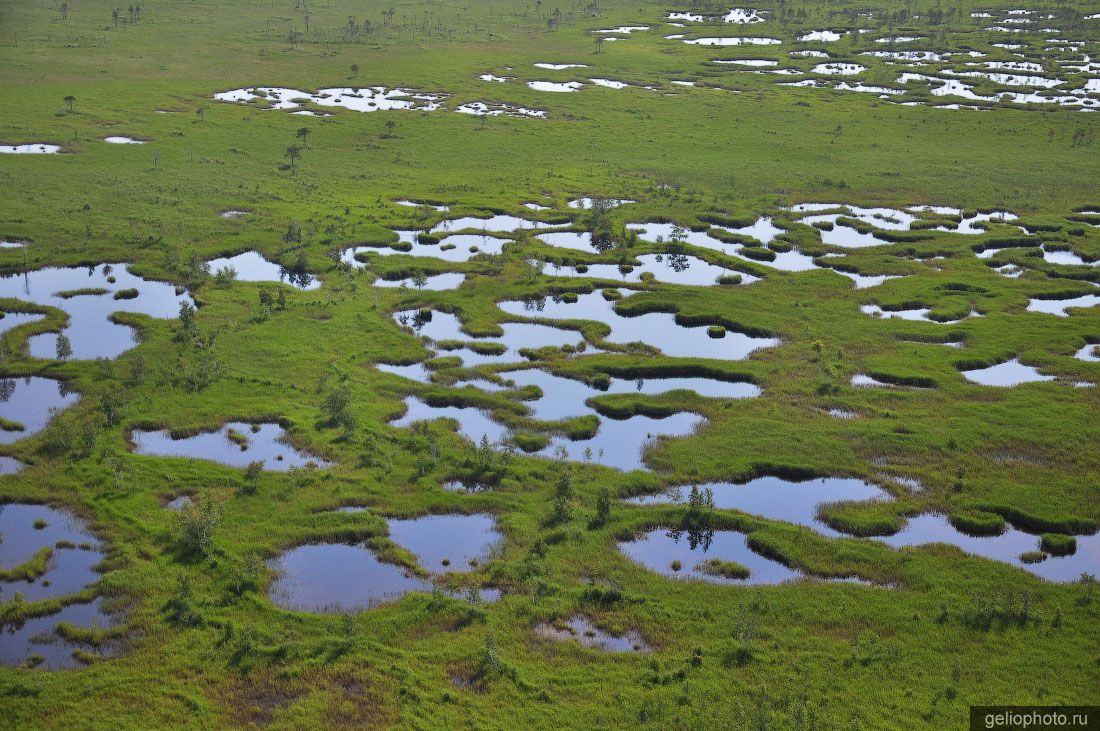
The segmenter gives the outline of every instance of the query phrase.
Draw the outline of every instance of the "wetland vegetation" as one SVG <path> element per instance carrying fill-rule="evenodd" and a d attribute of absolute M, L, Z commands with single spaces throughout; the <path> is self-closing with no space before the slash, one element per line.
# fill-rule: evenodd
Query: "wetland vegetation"
<path fill-rule="evenodd" d="M 307 0 L 158 2 L 147 6 L 9 0 L 0 9 L 0 331 L 0 717 L 15 728 L 966 728 L 972 704 L 1100 704 L 1100 201 L 1100 11 L 1092 0 L 938 4 L 773 2 L 741 7 L 628 0 L 363 3 Z"/>

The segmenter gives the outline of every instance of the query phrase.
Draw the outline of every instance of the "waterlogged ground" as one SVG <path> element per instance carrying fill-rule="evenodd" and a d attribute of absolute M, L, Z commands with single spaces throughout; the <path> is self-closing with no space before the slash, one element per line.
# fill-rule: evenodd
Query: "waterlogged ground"
<path fill-rule="evenodd" d="M 964 728 L 974 704 L 1096 705 L 1100 558 L 1100 419 L 1100 156 L 1096 156 L 1100 14 L 1091 4 L 646 6 L 616 0 L 572 6 L 499 0 L 468 5 L 171 4 L 138 8 L 14 1 L 0 13 L 0 86 L 15 103 L 0 106 L 0 703 L 14 728 L 877 728 Z"/>
<path fill-rule="evenodd" d="M 74 641 L 56 632 L 60 622 L 88 628 L 105 628 L 112 623 L 111 617 L 104 613 L 101 602 L 90 588 L 100 579 L 96 568 L 104 559 L 103 546 L 82 521 L 67 511 L 44 506 L 15 503 L 0 505 L 0 530 L 4 540 L 0 543 L 0 570 L 6 572 L 0 582 L 0 595 L 7 601 L 15 601 L 42 608 L 41 612 L 26 618 L 18 618 L 0 623 L 3 641 L 0 645 L 0 661 L 5 665 L 50 669 L 69 668 L 81 665 L 73 651 L 83 652 L 89 656 L 108 656 L 108 649 Z"/>

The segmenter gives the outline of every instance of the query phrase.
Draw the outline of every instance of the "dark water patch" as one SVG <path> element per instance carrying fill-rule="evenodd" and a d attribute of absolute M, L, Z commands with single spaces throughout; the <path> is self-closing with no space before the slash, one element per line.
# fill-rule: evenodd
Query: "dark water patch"
<path fill-rule="evenodd" d="M 113 648 L 88 646 L 67 640 L 57 633 L 57 626 L 62 623 L 90 629 L 111 627 L 111 617 L 102 610 L 102 600 L 98 598 L 91 602 L 70 604 L 54 614 L 17 621 L 0 626 L 0 663 L 10 666 L 20 665 L 47 670 L 67 669 L 79 666 L 83 663 L 74 656 L 74 651 L 96 655 L 102 658 L 110 657 L 113 653 Z"/>
<path fill-rule="evenodd" d="M 458 433 L 476 444 L 485 439 L 491 444 L 499 444 L 507 441 L 511 434 L 510 429 L 492 420 L 488 413 L 474 407 L 440 406 L 431 406 L 415 397 L 410 396 L 403 399 L 407 410 L 403 416 L 390 423 L 396 427 L 407 427 L 418 421 L 429 421 L 442 418 L 452 419 L 459 424 Z"/>
<path fill-rule="evenodd" d="M 966 553 L 1012 564 L 1050 581 L 1067 582 L 1078 580 L 1083 572 L 1096 576 L 1100 570 L 1100 534 L 1076 537 L 1076 552 L 1065 556 L 1054 556 L 1047 554 L 1045 559 L 1032 564 L 1021 559 L 1022 555 L 1040 550 L 1040 537 L 1008 526 L 1002 534 L 991 536 L 968 535 L 952 525 L 946 516 L 935 514 L 925 514 L 909 518 L 905 528 L 895 534 L 878 539 L 896 548 L 941 543 L 956 546 Z"/>
<path fill-rule="evenodd" d="M 678 413 L 661 419 L 638 414 L 626 419 L 601 419 L 596 435 L 588 439 L 574 440 L 555 435 L 545 447 L 537 453 L 541 456 L 596 463 L 626 471 L 645 468 L 644 451 L 661 437 L 679 437 L 691 435 L 706 421 L 702 416 L 688 413 Z M 406 414 L 391 424 L 404 428 L 415 422 L 445 418 L 454 419 L 459 425 L 458 433 L 475 444 L 484 441 L 501 448 L 512 438 L 512 432 L 509 428 L 494 421 L 489 414 L 474 407 L 431 406 L 411 395 L 404 400 L 407 407 Z"/>
<path fill-rule="evenodd" d="M 690 436 L 707 421 L 701 416 L 690 413 L 678 413 L 662 418 L 638 415 L 625 419 L 602 419 L 596 435 L 589 439 L 573 440 L 556 435 L 539 454 L 576 461 L 592 462 L 624 471 L 647 469 L 644 459 L 646 450 L 658 443 L 661 438 Z"/>
<path fill-rule="evenodd" d="M 440 274 L 422 277 L 412 276 L 397 280 L 377 279 L 373 282 L 374 286 L 386 288 L 396 288 L 420 291 L 441 291 L 457 289 L 465 280 L 465 274 L 456 272 L 446 272 Z"/>
<path fill-rule="evenodd" d="M 269 281 L 286 283 L 298 289 L 309 290 L 319 288 L 321 283 L 318 278 L 303 270 L 288 269 L 278 264 L 269 261 L 256 251 L 248 251 L 235 256 L 218 258 L 208 262 L 212 275 L 223 269 L 232 269 L 236 274 L 235 278 L 240 281 L 259 282 Z"/>
<path fill-rule="evenodd" d="M 33 560 L 42 549 L 52 549 L 52 555 L 46 563 L 44 573 L 8 581 L 0 581 L 0 594 L 9 600 L 18 592 L 30 601 L 59 597 L 78 592 L 98 580 L 99 575 L 94 568 L 104 559 L 100 542 L 81 520 L 68 512 L 42 505 L 18 504 L 0 505 L 0 570 L 9 571 Z"/>
<path fill-rule="evenodd" d="M 530 220 L 514 216 L 498 214 L 486 218 L 467 216 L 454 219 L 445 220 L 430 229 L 430 233 L 438 233 L 457 232 L 467 230 L 478 230 L 493 233 L 506 233 L 526 229 L 542 229 L 558 227 L 569 224 L 556 224 Z"/>
<path fill-rule="evenodd" d="M 667 253 L 663 254 L 648 254 L 635 257 L 639 264 L 623 266 L 619 264 L 589 264 L 579 268 L 547 264 L 543 269 L 543 273 L 550 276 L 585 277 L 615 281 L 626 284 L 645 282 L 643 275 L 651 275 L 654 281 L 672 284 L 707 286 L 736 281 L 741 284 L 748 284 L 758 281 L 760 277 L 714 265 L 691 255 Z M 542 238 L 558 234 L 545 234 Z"/>
<path fill-rule="evenodd" d="M 44 429 L 55 413 L 71 406 L 79 399 L 79 394 L 71 389 L 62 381 L 34 376 L 13 378 L 0 378 L 0 443 L 9 444 L 33 435 Z"/>
<path fill-rule="evenodd" d="M 410 592 L 431 592 L 432 583 L 398 566 L 380 561 L 366 545 L 351 545 L 336 543 L 303 545 L 286 552 L 269 564 L 278 574 L 268 593 L 276 605 L 286 609 L 310 612 L 352 612 L 370 608 L 397 599 Z"/>
<path fill-rule="evenodd" d="M 394 319 L 400 324 L 411 328 L 415 334 L 434 342 L 445 342 L 458 345 L 467 344 L 472 347 L 447 348 L 446 354 L 459 356 L 465 368 L 479 365 L 526 361 L 520 351 L 526 349 L 535 350 L 546 347 L 560 348 L 565 346 L 578 347 L 584 342 L 582 335 L 576 331 L 535 323 L 504 323 L 500 325 L 503 334 L 498 337 L 482 337 L 474 338 L 462 332 L 461 323 L 454 314 L 432 310 L 430 319 L 426 319 L 418 310 L 394 312 Z M 496 352 L 478 352 L 479 344 L 500 344 Z"/>
<path fill-rule="evenodd" d="M 774 476 L 763 476 L 741 483 L 719 482 L 698 485 L 700 491 L 710 490 L 713 494 L 714 506 L 719 509 L 735 509 L 772 520 L 783 521 L 809 527 L 827 536 L 835 537 L 842 535 L 819 519 L 818 510 L 821 505 L 844 501 L 862 501 L 890 499 L 890 494 L 877 485 L 853 478 L 822 477 L 798 481 Z M 630 498 L 626 502 L 636 505 L 686 504 L 690 487 L 675 486 L 664 493 Z"/>
<path fill-rule="evenodd" d="M 755 247 L 751 249 L 741 242 L 723 240 L 705 231 L 694 231 L 674 224 L 653 222 L 642 224 L 628 224 L 627 228 L 638 233 L 643 240 L 658 243 L 683 243 L 713 250 L 728 255 L 783 271 L 797 272 L 818 268 L 812 258 L 793 249 L 783 252 Z M 715 226 L 714 230 L 729 236 L 741 236 L 754 239 L 763 244 L 768 244 L 784 231 L 773 224 L 771 218 L 765 217 L 746 227 Z"/>
<path fill-rule="evenodd" d="M 262 462 L 265 470 L 287 471 L 294 467 L 314 466 L 324 468 L 332 465 L 317 457 L 297 450 L 286 441 L 286 433 L 280 425 L 272 423 L 252 424 L 241 422 L 230 422 L 218 430 L 175 439 L 168 430 L 154 431 L 134 430 L 130 436 L 135 453 L 150 456 L 174 457 L 210 460 L 234 467 L 245 467 L 256 461 Z"/>
<path fill-rule="evenodd" d="M 756 553 L 749 548 L 746 534 L 734 531 L 716 531 L 686 532 L 654 529 L 631 541 L 618 543 L 618 547 L 627 557 L 653 571 L 671 578 L 693 579 L 720 584 L 771 585 L 801 579 L 804 574 L 779 562 Z M 748 578 L 734 578 L 706 570 L 704 563 L 711 559 L 734 563 L 748 569 Z"/>
<path fill-rule="evenodd" d="M 0 569 L 8 577 L 0 581 L 0 598 L 9 603 L 18 594 L 29 602 L 66 597 L 85 590 L 100 579 L 96 567 L 104 558 L 102 544 L 82 520 L 66 510 L 37 505 L 12 503 L 0 506 Z M 91 603 L 71 604 L 51 615 L 10 622 L 0 626 L 0 662 L 7 665 L 25 664 L 48 669 L 72 667 L 79 663 L 71 654 L 75 649 L 90 650 L 64 640 L 53 631 L 60 621 L 86 627 L 107 627 L 111 622 L 97 600 Z"/>
<path fill-rule="evenodd" d="M 452 571 L 466 571 L 487 560 L 502 538 L 496 526 L 495 519 L 490 515 L 475 514 L 471 515 L 433 515 L 412 519 L 388 519 L 389 536 L 391 540 L 416 555 L 419 565 L 433 573 L 446 573 Z"/>
<path fill-rule="evenodd" d="M 776 345 L 779 340 L 730 332 L 720 339 L 709 336 L 706 326 L 685 327 L 676 323 L 674 314 L 655 312 L 631 317 L 623 316 L 616 311 L 613 303 L 608 302 L 598 291 L 577 296 L 575 301 L 551 298 L 505 301 L 498 303 L 501 309 L 510 314 L 539 318 L 566 320 L 591 320 L 604 323 L 611 329 L 605 340 L 618 344 L 643 343 L 660 349 L 664 354 L 674 357 L 692 357 L 736 360 L 745 358 L 755 350 Z"/>
<path fill-rule="evenodd" d="M 636 379 L 610 378 L 606 389 L 601 390 L 575 380 L 558 376 L 536 369 L 525 369 L 501 374 L 518 387 L 538 387 L 543 395 L 535 400 L 525 402 L 536 420 L 554 421 L 596 413 L 586 403 L 587 399 L 604 395 L 633 393 L 651 395 L 666 393 L 678 390 L 688 390 L 705 397 L 735 399 L 757 397 L 762 391 L 754 383 L 734 382 L 702 377 L 679 377 Z"/>
<path fill-rule="evenodd" d="M 68 323 L 62 332 L 70 341 L 73 357 L 78 359 L 113 358 L 135 346 L 136 334 L 132 328 L 112 322 L 109 317 L 116 312 L 132 312 L 158 318 L 175 318 L 182 302 L 193 303 L 191 297 L 170 284 L 143 279 L 131 273 L 124 264 L 105 264 L 97 267 L 53 267 L 0 277 L 0 296 L 56 308 L 68 314 Z M 29 354 L 36 358 L 53 359 L 57 357 L 57 334 L 50 333 L 34 336 L 28 340 Z"/>
<path fill-rule="evenodd" d="M 28 324 L 40 321 L 46 318 L 44 314 L 36 313 L 6 312 L 0 318 L 0 335 L 21 325 Z"/>
<path fill-rule="evenodd" d="M 411 592 L 434 593 L 438 591 L 448 597 L 465 599 L 474 603 L 493 602 L 501 597 L 498 589 L 473 587 L 451 591 L 438 589 L 430 579 L 420 577 L 405 568 L 381 561 L 366 544 L 318 543 L 299 546 L 284 553 L 268 563 L 277 574 L 269 590 L 269 596 L 278 607 L 298 611 L 325 613 L 361 611 L 394 601 Z"/>

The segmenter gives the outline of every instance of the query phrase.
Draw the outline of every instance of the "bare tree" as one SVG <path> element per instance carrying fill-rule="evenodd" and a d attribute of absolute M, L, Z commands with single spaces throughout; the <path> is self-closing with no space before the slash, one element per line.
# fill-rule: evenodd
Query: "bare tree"
<path fill-rule="evenodd" d="M 63 101 L 68 105 L 70 113 L 74 111 L 74 106 L 76 98 L 72 95 L 68 95 L 63 98 Z"/>

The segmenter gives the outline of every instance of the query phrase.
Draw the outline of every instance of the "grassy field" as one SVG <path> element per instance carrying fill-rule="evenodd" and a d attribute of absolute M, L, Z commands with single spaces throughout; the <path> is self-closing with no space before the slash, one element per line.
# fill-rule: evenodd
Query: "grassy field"
<path fill-rule="evenodd" d="M 861 63 L 864 83 L 894 86 L 900 69 L 862 52 L 911 48 L 1035 63 L 1057 76 L 1069 58 L 1100 51 L 1096 2 L 1026 4 L 1081 51 L 1047 50 L 1052 33 L 998 33 L 970 14 L 1018 8 L 961 2 L 950 9 L 793 2 L 766 6 L 765 23 L 666 23 L 671 10 L 723 15 L 731 9 L 638 2 L 545 3 L 504 0 L 477 3 L 157 2 L 134 12 L 95 0 L 72 4 L 8 0 L 0 8 L 0 145 L 56 143 L 59 155 L 0 155 L 0 239 L 26 243 L 0 250 L 0 272 L 131 262 L 133 273 L 185 287 L 198 306 L 193 323 L 118 313 L 142 341 L 115 360 L 39 359 L 27 354 L 27 339 L 65 325 L 63 312 L 0 298 L 0 311 L 45 313 L 45 319 L 2 332 L 2 374 L 59 378 L 82 395 L 42 431 L 0 447 L 26 467 L 0 479 L 0 502 L 46 503 L 81 515 L 108 546 L 100 580 L 80 594 L 42 603 L 0 594 L 0 629 L 97 595 L 116 612 L 110 628 L 61 627 L 86 649 L 77 669 L 0 666 L 0 726 L 16 728 L 637 728 L 965 728 L 971 704 L 1100 704 L 1100 599 L 1089 580 L 1058 582 L 942 544 L 898 549 L 864 537 L 897 532 L 908 518 L 935 512 L 976 530 L 988 526 L 1085 539 L 1100 528 L 1100 387 L 1100 365 L 1073 356 L 1100 337 L 1100 307 L 1072 310 L 1068 318 L 1026 311 L 1031 298 L 1093 294 L 1100 267 L 1050 262 L 1038 247 L 1100 261 L 1100 194 L 1099 115 L 1055 105 L 984 104 L 988 111 L 931 108 L 927 91 L 908 87 L 897 97 L 776 85 L 789 79 L 716 66 L 711 59 L 770 59 L 805 72 L 824 60 Z M 553 434 L 590 429 L 592 421 L 534 422 L 509 394 L 457 387 L 459 378 L 498 378 L 495 365 L 460 370 L 440 351 L 436 383 L 416 383 L 373 367 L 423 361 L 430 353 L 391 313 L 422 308 L 457 314 L 469 335 L 495 335 L 511 320 L 497 302 L 610 289 L 608 280 L 537 274 L 527 260 L 612 265 L 675 249 L 762 280 L 737 286 L 618 285 L 623 314 L 675 313 L 679 322 L 778 339 L 742 360 L 671 357 L 607 341 L 607 328 L 591 320 L 570 323 L 596 352 L 539 351 L 526 364 L 584 380 L 703 375 L 750 381 L 763 390 L 757 399 L 707 399 L 690 392 L 600 395 L 604 416 L 690 412 L 708 420 L 695 434 L 648 447 L 648 469 L 629 472 L 527 454 Z M 493 513 L 505 538 L 490 561 L 442 583 L 502 589 L 491 604 L 421 592 L 354 614 L 290 612 L 270 600 L 271 559 L 307 542 L 366 541 L 386 560 L 423 574 L 412 554 L 386 539 L 385 517 Z M 844 538 L 734 510 L 632 505 L 620 499 L 678 485 L 745 480 L 762 474 L 847 476 L 879 483 L 894 499 L 827 506 L 822 515 Z M 668 579 L 622 556 L 615 543 L 657 527 L 743 531 L 757 551 L 821 579 L 761 587 Z M 617 244 L 607 254 L 549 247 L 522 230 L 502 253 L 461 262 L 405 254 L 361 256 L 358 268 L 339 261 L 348 247 L 394 244 L 395 230 L 426 229 L 447 218 L 494 213 L 608 231 Z M 233 421 L 281 423 L 294 445 L 335 464 L 330 469 L 248 472 L 208 461 L 134 455 L 131 432 L 155 428 L 192 435 Z M 831 248 L 788 207 L 804 202 L 1012 211 L 1020 218 L 972 235 L 917 228 L 890 246 Z M 325 118 L 213 99 L 216 92 L 261 86 L 406 88 L 445 96 L 441 110 L 360 112 L 306 104 Z M 516 429 L 520 448 L 506 452 L 470 446 L 446 420 L 406 429 L 391 426 L 410 394 L 436 405 L 478 406 Z M 698 246 L 636 239 L 625 224 L 663 220 L 691 229 L 746 226 L 764 215 L 786 230 L 745 258 Z M 317 290 L 251 281 L 220 282 L 193 264 L 251 250 L 321 277 Z M 531 628 L 578 614 L 613 632 L 638 631 L 654 651 L 609 654 L 538 636 Z M 1001 389 L 974 385 L 959 372 L 1016 358 L 1059 380 Z M 441 291 L 372 286 L 375 278 L 465 272 L 462 287 Z M 546 111 L 544 118 L 478 117 L 452 111 L 477 100 Z M 665 35 L 777 37 L 776 46 L 701 47 Z M 791 247 L 818 260 L 811 271 L 778 271 L 767 259 Z M 586 195 L 636 201 L 596 216 L 565 204 Z M 859 306 L 929 310 L 936 322 L 869 317 Z M 901 277 L 863 290 L 823 265 Z M 492 489 L 460 494 L 440 487 L 455 478 L 484 478 Z M 831 42 L 797 42 L 808 30 L 864 30 Z M 537 92 L 526 81 L 585 82 L 575 93 Z M 195 495 L 195 508 L 166 510 L 166 500 Z M 896 387 L 853 388 L 862 373 Z M 450 206 L 449 212 L 395 204 L 406 199 Z M 829 52 L 831 59 L 789 57 L 798 48 Z M 592 77 L 630 82 L 624 90 L 594 86 Z M 875 44 L 889 36 L 920 36 L 924 43 Z M 1017 279 L 992 270 L 1010 262 L 1027 270 Z M 533 63 L 586 64 L 585 69 L 539 70 Z M 609 517 L 595 521 L 601 494 L 612 496 Z M 1022 57 L 990 43 L 1030 43 Z M 591 33 L 624 25 L 650 26 L 628 34 Z M 112 134 L 146 141 L 141 145 L 106 144 Z M 1021 243 L 982 260 L 975 251 Z M 978 79 L 980 94 L 1004 90 Z"/>

